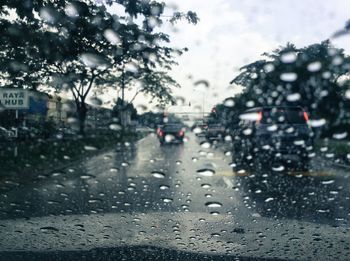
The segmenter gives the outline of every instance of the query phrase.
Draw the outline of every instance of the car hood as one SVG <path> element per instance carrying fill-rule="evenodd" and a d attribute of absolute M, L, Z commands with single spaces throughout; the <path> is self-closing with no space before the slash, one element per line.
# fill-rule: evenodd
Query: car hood
<path fill-rule="evenodd" d="M 329 225 L 293 220 L 276 220 L 256 215 L 247 220 L 238 220 L 232 215 L 213 215 L 206 213 L 187 212 L 183 213 L 141 213 L 77 215 L 61 216 L 37 217 L 28 219 L 4 220 L 0 221 L 1 236 L 0 241 L 0 256 L 22 253 L 61 253 L 90 251 L 94 249 L 109 249 L 128 248 L 140 246 L 145 247 L 152 247 L 196 254 L 215 256 L 231 256 L 247 258 L 256 258 L 252 260 L 349 260 L 349 250 L 344 256 L 344 249 L 348 249 L 349 236 L 348 228 L 334 227 Z M 332 248 L 327 247 L 326 242 L 333 242 Z"/>

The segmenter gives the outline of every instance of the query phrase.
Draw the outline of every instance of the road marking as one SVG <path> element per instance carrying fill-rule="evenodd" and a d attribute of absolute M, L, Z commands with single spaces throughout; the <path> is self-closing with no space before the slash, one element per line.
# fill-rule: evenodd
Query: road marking
<path fill-rule="evenodd" d="M 216 174 L 218 176 L 222 176 L 226 177 L 235 176 L 235 173 L 231 170 L 227 170 L 225 171 L 217 171 Z"/>
<path fill-rule="evenodd" d="M 239 173 L 231 170 L 227 170 L 225 171 L 217 171 L 216 174 L 218 176 L 228 177 L 237 176 L 249 176 L 250 174 L 249 172 Z"/>
<path fill-rule="evenodd" d="M 321 171 L 308 171 L 304 172 L 298 171 L 289 171 L 284 173 L 284 174 L 288 176 L 295 176 L 302 175 L 300 176 L 319 177 L 325 177 L 334 176 L 336 175 L 329 172 Z M 225 171 L 217 171 L 216 174 L 218 176 L 229 177 L 238 176 L 242 177 L 246 176 L 250 176 L 252 173 L 246 171 L 241 173 L 233 171 L 227 170 Z M 272 175 L 275 173 L 271 172 L 271 176 Z"/>
<path fill-rule="evenodd" d="M 300 175 L 302 176 L 317 177 L 321 177 L 334 176 L 334 174 L 330 174 L 332 173 L 321 171 L 313 172 L 305 171 L 307 172 L 294 171 L 286 173 L 287 175 L 294 176 Z"/>
<path fill-rule="evenodd" d="M 223 177 L 223 179 L 226 184 L 229 188 L 232 188 L 234 185 L 232 181 L 228 178 L 227 177 Z"/>

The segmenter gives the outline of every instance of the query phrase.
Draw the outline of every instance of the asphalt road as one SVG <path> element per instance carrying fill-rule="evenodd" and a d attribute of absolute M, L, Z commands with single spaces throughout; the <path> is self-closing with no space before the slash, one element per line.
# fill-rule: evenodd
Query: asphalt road
<path fill-rule="evenodd" d="M 131 245 L 145 245 L 201 253 L 250 257 L 278 258 L 289 260 L 350 260 L 350 203 L 350 170 L 337 168 L 317 158 L 313 160 L 311 171 L 302 173 L 287 169 L 275 168 L 258 174 L 253 170 L 237 173 L 232 170 L 229 146 L 221 143 L 211 145 L 189 133 L 186 143 L 161 146 L 152 134 L 133 144 L 116 144 L 114 149 L 47 175 L 39 175 L 30 183 L 17 178 L 2 180 L 0 187 L 0 253 L 11 253 L 18 251 L 70 251 Z"/>

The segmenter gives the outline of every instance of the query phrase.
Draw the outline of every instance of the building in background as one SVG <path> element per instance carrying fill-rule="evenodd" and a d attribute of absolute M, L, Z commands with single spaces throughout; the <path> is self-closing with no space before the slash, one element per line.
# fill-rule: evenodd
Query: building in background
<path fill-rule="evenodd" d="M 0 110 L 0 125 L 9 128 L 16 126 L 38 127 L 43 126 L 48 122 L 57 126 L 58 127 L 70 127 L 68 123 L 68 118 L 77 118 L 75 101 L 65 99 L 57 95 L 52 96 L 42 92 L 32 90 L 28 90 L 29 96 L 29 105 L 27 109 L 22 109 L 18 110 L 18 118 L 17 122 L 15 118 L 16 111 L 14 110 L 4 109 Z M 87 105 L 88 109 L 86 124 L 87 129 L 107 128 L 112 120 L 112 110 L 97 106 Z"/>

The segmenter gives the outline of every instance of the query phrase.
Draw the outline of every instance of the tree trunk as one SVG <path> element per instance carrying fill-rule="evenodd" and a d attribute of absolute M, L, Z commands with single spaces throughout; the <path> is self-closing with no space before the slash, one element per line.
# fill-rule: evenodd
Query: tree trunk
<path fill-rule="evenodd" d="M 87 113 L 87 108 L 85 102 L 80 102 L 79 106 L 77 108 L 79 123 L 79 134 L 85 136 L 85 124 Z"/>

